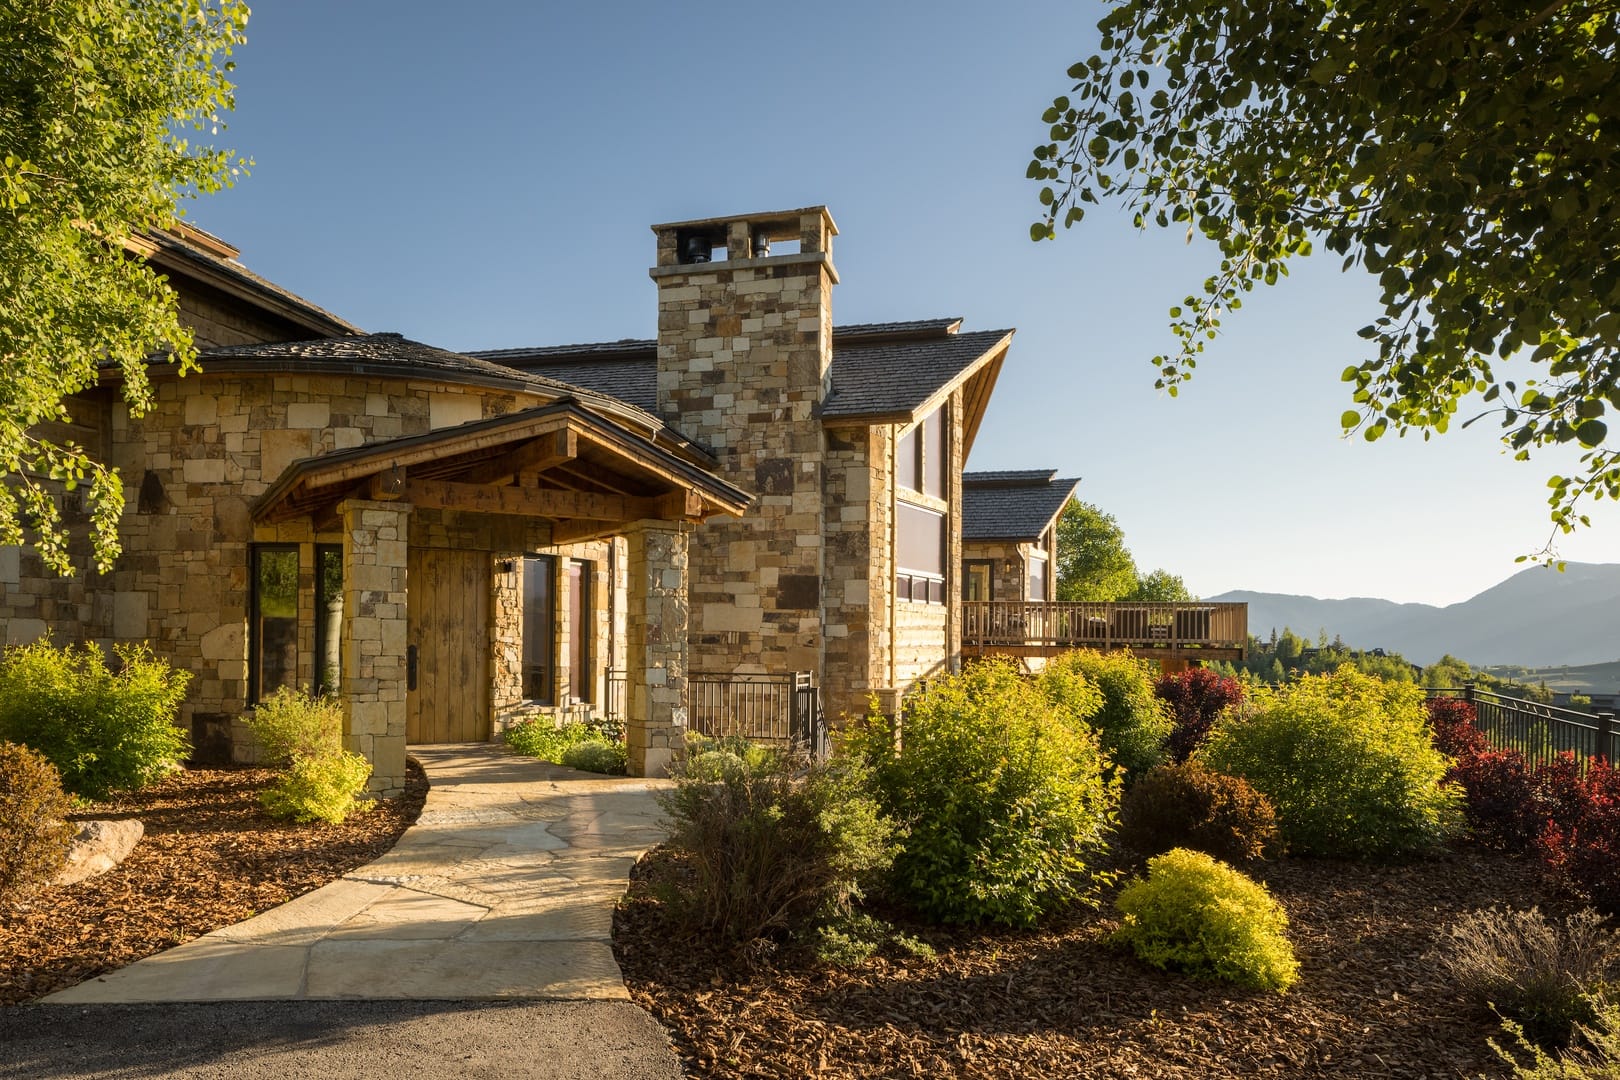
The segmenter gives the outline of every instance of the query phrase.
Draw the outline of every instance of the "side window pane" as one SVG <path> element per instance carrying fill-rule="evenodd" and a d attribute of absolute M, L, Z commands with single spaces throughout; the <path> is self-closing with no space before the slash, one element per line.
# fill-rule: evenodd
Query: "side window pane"
<path fill-rule="evenodd" d="M 342 547 L 333 545 L 321 545 L 316 548 L 317 575 L 316 582 L 316 690 L 322 694 L 338 694 L 342 692 L 341 651 L 341 636 L 344 616 Z"/>
<path fill-rule="evenodd" d="M 1048 572 L 1048 561 L 1042 557 L 1031 557 L 1029 565 L 1029 598 L 1034 601 L 1044 601 L 1048 599 L 1047 584 Z"/>
<path fill-rule="evenodd" d="M 917 425 L 899 438 L 896 448 L 896 482 L 900 488 L 915 491 L 920 490 L 918 473 L 919 429 L 921 425 Z"/>
<path fill-rule="evenodd" d="M 579 560 L 570 560 L 568 568 L 571 605 L 569 613 L 569 695 L 574 700 L 588 702 L 594 700 L 591 665 L 592 595 L 592 563 Z"/>
<path fill-rule="evenodd" d="M 948 460 L 945 415 L 943 410 L 937 410 L 924 421 L 924 490 L 926 494 L 942 499 L 946 497 L 946 468 Z"/>
<path fill-rule="evenodd" d="M 523 559 L 523 585 L 524 599 L 522 641 L 523 655 L 523 697 L 544 704 L 555 704 L 554 654 L 555 650 L 555 558 L 548 556 L 531 556 Z"/>
<path fill-rule="evenodd" d="M 944 572 L 945 520 L 943 515 L 935 511 L 900 501 L 897 505 L 897 562 L 900 568 L 916 572 L 943 577 Z"/>
<path fill-rule="evenodd" d="M 252 697 L 256 701 L 282 687 L 296 686 L 297 655 L 299 552 L 297 548 L 260 546 L 254 549 L 252 608 Z"/>

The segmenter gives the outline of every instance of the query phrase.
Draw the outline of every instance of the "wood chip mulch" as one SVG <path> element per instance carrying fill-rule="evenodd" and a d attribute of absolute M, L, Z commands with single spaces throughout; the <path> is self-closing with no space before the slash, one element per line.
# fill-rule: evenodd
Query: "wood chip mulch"
<path fill-rule="evenodd" d="M 0 1005 L 16 1004 L 65 988 L 267 910 L 336 879 L 386 852 L 420 813 L 429 786 L 421 768 L 411 760 L 404 794 L 340 824 L 295 824 L 272 819 L 259 805 L 258 794 L 276 775 L 275 770 L 260 768 L 187 768 L 144 790 L 91 806 L 73 819 L 141 819 L 146 832 L 127 859 L 112 871 L 76 884 L 41 890 L 9 908 L 0 908 Z"/>
<path fill-rule="evenodd" d="M 938 959 L 876 958 L 855 969 L 830 969 L 790 950 L 719 952 L 671 927 L 655 888 L 682 872 L 678 857 L 662 848 L 639 863 L 615 925 L 616 952 L 633 997 L 669 1028 L 690 1075 L 704 1077 L 1063 1077 L 1116 1078 L 1299 1077 L 1369 1078 L 1502 1077 L 1508 1072 L 1485 1041 L 1501 1032 L 1495 1019 L 1466 1005 L 1424 960 L 1444 924 L 1463 912 L 1502 903 L 1560 914 L 1571 909 L 1527 859 L 1460 845 L 1439 858 L 1391 867 L 1300 858 L 1249 868 L 1286 907 L 1302 979 L 1284 996 L 1154 970 L 1102 940 L 1115 927 L 1109 891 L 1097 912 L 1080 912 L 1037 932 L 975 932 L 899 924 L 935 947 Z"/>

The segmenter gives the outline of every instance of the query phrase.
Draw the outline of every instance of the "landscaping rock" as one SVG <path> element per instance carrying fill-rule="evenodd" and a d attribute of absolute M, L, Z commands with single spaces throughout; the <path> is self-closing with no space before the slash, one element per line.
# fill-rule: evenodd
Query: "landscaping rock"
<path fill-rule="evenodd" d="M 68 852 L 66 866 L 54 881 L 56 885 L 73 884 L 104 873 L 118 865 L 126 858 L 144 834 L 143 823 L 136 819 L 96 820 L 81 823 Z"/>

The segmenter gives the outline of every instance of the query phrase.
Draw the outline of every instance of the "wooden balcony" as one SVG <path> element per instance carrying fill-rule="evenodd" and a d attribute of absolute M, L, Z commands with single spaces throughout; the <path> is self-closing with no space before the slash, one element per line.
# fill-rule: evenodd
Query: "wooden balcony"
<path fill-rule="evenodd" d="M 1073 649 L 1126 650 L 1151 658 L 1183 661 L 1242 660 L 1248 637 L 1246 604 L 1193 602 L 1173 603 L 1139 602 L 1086 603 L 1048 602 L 968 601 L 962 602 L 962 639 L 964 656 L 1002 655 L 1020 657 L 1042 657 Z"/>

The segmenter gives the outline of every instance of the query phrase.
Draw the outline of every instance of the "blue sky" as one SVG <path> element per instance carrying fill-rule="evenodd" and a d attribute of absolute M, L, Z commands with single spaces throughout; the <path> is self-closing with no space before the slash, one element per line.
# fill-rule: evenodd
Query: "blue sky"
<path fill-rule="evenodd" d="M 1093 49 L 1100 4 L 826 3 L 810 7 L 745 3 L 552 5 L 548 3 L 267 0 L 255 7 L 237 67 L 238 107 L 220 141 L 256 160 L 238 187 L 191 206 L 191 219 L 242 248 L 245 264 L 369 330 L 394 330 L 441 347 L 471 349 L 654 336 L 656 295 L 648 276 L 654 222 L 826 203 L 838 222 L 836 322 L 959 316 L 967 329 L 1018 328 L 970 468 L 1053 467 L 1084 478 L 1081 495 L 1117 517 L 1141 566 L 1179 572 L 1201 596 L 1236 588 L 1443 603 L 1458 602 L 1521 569 L 1512 560 L 1548 539 L 1544 480 L 1557 458 L 1516 465 L 1500 452 L 1489 421 L 1436 440 L 1342 441 L 1336 419 L 1349 403 L 1337 373 L 1364 357 L 1354 330 L 1372 320 L 1376 290 L 1329 259 L 1306 260 L 1282 286 L 1254 294 L 1201 361 L 1197 377 L 1175 400 L 1153 389 L 1149 357 L 1172 346 L 1165 311 L 1203 281 L 1213 253 L 1170 232 L 1139 233 L 1109 208 L 1049 244 L 1027 240 L 1038 202 L 1024 171 L 1050 97 L 1067 90 L 1064 68 Z M 1591 531 L 1560 541 L 1563 556 L 1587 562 L 1620 559 L 1620 512 L 1603 503 Z"/>

